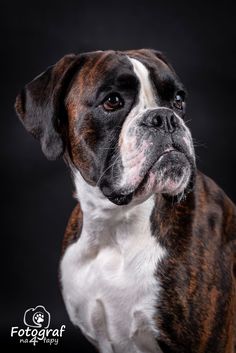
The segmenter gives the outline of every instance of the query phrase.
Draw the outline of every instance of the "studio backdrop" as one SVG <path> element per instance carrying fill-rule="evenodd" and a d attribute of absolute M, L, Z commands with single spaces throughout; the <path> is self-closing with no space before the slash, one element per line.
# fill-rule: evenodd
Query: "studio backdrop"
<path fill-rule="evenodd" d="M 32 1 L 5 1 L 1 2 L 1 92 L 1 168 L 2 192 L 1 213 L 2 217 L 1 266 L 1 336 L 9 349 L 12 345 L 14 350 L 49 352 L 95 352 L 95 350 L 70 322 L 62 299 L 58 277 L 58 273 L 63 235 L 69 216 L 76 203 L 73 195 L 74 186 L 68 169 L 61 159 L 50 163 L 42 153 L 39 144 L 25 131 L 14 110 L 15 98 L 22 87 L 49 66 L 54 64 L 65 54 L 111 49 L 120 50 L 150 48 L 159 50 L 169 59 L 187 89 L 187 111 L 186 120 L 194 139 L 198 168 L 217 182 L 235 203 L 236 199 L 236 171 L 235 142 L 236 120 L 235 106 L 236 88 L 236 43 L 235 12 L 232 4 L 225 2 L 197 2 L 191 3 L 187 1 L 168 2 L 156 0 L 138 1 Z M 49 327 L 55 330 L 54 341 L 46 343 L 30 344 L 19 343 L 20 337 L 13 333 L 31 326 L 34 310 L 38 305 L 45 310 Z M 26 338 L 25 334 L 22 330 L 22 337 Z"/>

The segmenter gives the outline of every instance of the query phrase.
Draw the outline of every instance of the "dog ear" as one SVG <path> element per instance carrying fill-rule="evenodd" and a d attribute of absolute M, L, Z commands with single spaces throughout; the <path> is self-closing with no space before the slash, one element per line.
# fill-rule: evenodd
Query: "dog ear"
<path fill-rule="evenodd" d="M 78 56 L 71 54 L 64 57 L 54 65 L 38 76 L 32 81 L 26 85 L 16 99 L 15 108 L 20 119 L 25 127 L 34 137 L 40 141 L 42 150 L 48 159 L 54 160 L 60 157 L 64 151 L 64 144 L 60 129 L 60 123 L 64 117 L 62 116 L 65 112 L 64 101 L 67 89 L 75 71 L 75 64 L 78 60 Z"/>
<path fill-rule="evenodd" d="M 153 54 L 159 59 L 165 63 L 173 72 L 175 72 L 173 67 L 167 58 L 165 54 L 157 50 L 151 49 L 150 50 L 152 53 Z"/>

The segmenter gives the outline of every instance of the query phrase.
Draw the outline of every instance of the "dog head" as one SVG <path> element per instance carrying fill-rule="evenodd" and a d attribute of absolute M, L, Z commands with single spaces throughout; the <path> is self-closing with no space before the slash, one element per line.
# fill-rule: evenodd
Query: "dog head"
<path fill-rule="evenodd" d="M 184 121 L 185 111 L 185 90 L 170 64 L 159 52 L 144 49 L 124 52 L 101 51 L 76 55 L 68 55 L 28 84 L 17 97 L 16 110 L 26 129 L 41 142 L 42 150 L 49 159 L 56 159 L 63 155 L 73 170 L 79 171 L 88 184 L 98 187 L 109 200 L 118 205 L 128 204 L 132 199 L 142 201 L 153 193 L 158 193 L 174 196 L 182 194 L 188 190 L 195 170 L 195 158 L 191 134 Z"/>

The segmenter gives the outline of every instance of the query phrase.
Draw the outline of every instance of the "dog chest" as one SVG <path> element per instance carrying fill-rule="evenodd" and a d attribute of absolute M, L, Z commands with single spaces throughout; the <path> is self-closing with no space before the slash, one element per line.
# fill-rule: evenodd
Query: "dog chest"
<path fill-rule="evenodd" d="M 61 275 L 64 299 L 71 321 L 78 326 L 91 342 L 97 345 L 101 351 L 110 351 L 105 345 L 112 345 L 110 353 L 115 346 L 115 352 L 140 352 L 144 351 L 156 352 L 156 345 L 154 337 L 158 334 L 154 319 L 156 305 L 160 288 L 155 272 L 158 263 L 163 257 L 165 252 L 151 235 L 149 224 L 136 222 L 135 227 L 120 226 L 115 230 L 110 229 L 98 242 L 83 231 L 79 240 L 68 248 L 62 260 L 61 267 Z"/>

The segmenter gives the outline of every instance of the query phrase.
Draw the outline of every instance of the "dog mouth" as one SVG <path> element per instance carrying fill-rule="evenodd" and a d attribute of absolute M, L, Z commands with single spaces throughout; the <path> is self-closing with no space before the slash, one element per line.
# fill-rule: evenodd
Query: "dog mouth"
<path fill-rule="evenodd" d="M 163 159 L 165 155 L 167 155 L 171 153 L 172 152 L 177 152 L 174 148 L 170 148 L 166 150 L 157 158 L 157 159 L 154 163 L 154 164 L 150 166 L 144 175 L 141 181 L 137 187 L 133 192 L 133 194 L 139 194 L 141 190 L 143 190 L 144 189 L 146 184 L 147 184 L 150 177 L 150 175 L 152 171 L 161 159 Z"/>
<path fill-rule="evenodd" d="M 175 195 L 177 194 L 187 187 L 191 172 L 191 164 L 184 152 L 171 147 L 165 150 L 145 172 L 139 184 L 132 190 L 127 189 L 119 192 L 113 192 L 107 195 L 103 193 L 112 203 L 119 205 L 126 205 L 130 203 L 132 199 L 141 200 L 149 197 L 153 192 L 155 193 L 170 194 Z"/>

